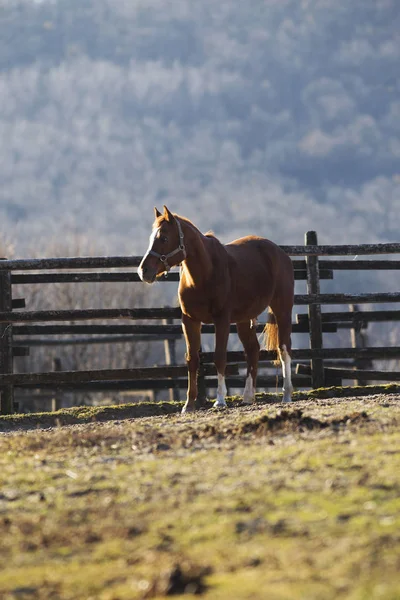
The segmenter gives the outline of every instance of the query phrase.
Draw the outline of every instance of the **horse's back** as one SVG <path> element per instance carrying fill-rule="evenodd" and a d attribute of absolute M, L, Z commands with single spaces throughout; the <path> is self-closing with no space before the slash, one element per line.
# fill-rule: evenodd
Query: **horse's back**
<path fill-rule="evenodd" d="M 271 276 L 274 276 L 277 270 L 286 272 L 290 279 L 290 274 L 293 274 L 293 265 L 289 256 L 276 244 L 272 241 L 266 238 L 255 236 L 246 236 L 233 241 L 225 246 L 226 250 L 230 256 L 237 264 L 240 270 L 244 269 L 248 269 L 250 265 L 256 270 L 258 265 L 263 269 L 268 268 L 271 272 Z"/>
<path fill-rule="evenodd" d="M 229 243 L 225 245 L 226 250 L 230 253 L 239 249 L 241 250 L 248 249 L 252 251 L 261 249 L 259 248 L 267 249 L 272 252 L 282 253 L 286 255 L 280 247 L 272 241 L 266 238 L 258 236 L 253 235 L 249 235 L 236 239 Z"/>
<path fill-rule="evenodd" d="M 289 307 L 293 305 L 294 293 L 294 280 L 293 265 L 291 259 L 280 247 L 269 239 L 253 236 L 248 236 L 233 241 L 225 246 L 227 252 L 231 259 L 235 283 L 235 304 L 241 313 L 245 304 L 251 306 L 255 317 L 263 311 L 267 305 L 271 306 L 282 303 Z"/>

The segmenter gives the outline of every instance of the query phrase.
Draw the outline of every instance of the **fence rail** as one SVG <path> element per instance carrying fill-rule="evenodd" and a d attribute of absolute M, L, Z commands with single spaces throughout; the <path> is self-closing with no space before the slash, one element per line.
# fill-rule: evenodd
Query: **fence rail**
<path fill-rule="evenodd" d="M 363 379 L 378 381 L 388 381 L 389 378 L 392 381 L 400 381 L 400 372 L 396 371 L 390 371 L 359 369 L 352 369 L 352 370 L 334 367 L 325 367 L 325 374 L 329 377 L 335 379 L 352 379 L 356 380 Z M 311 366 L 298 364 L 296 367 L 296 374 L 301 375 L 311 375 Z"/>
<path fill-rule="evenodd" d="M 122 256 L 106 257 L 102 257 L 79 257 L 57 258 L 22 259 L 1 259 L 1 269 L 14 271 L 27 270 L 57 270 L 61 269 L 110 268 L 138 267 L 143 257 L 137 256 Z M 306 246 L 292 245 L 282 245 L 280 246 L 289 256 L 348 256 L 371 255 L 400 254 L 400 243 L 383 243 L 379 244 L 339 245 L 310 245 Z"/>
<path fill-rule="evenodd" d="M 148 319 L 173 318 L 180 318 L 181 314 L 180 309 L 146 309 L 122 308 L 120 309 L 93 309 L 59 310 L 17 312 L 0 312 L 0 323 L 45 322 L 88 320 L 123 319 Z M 371 303 L 391 303 L 400 302 L 400 292 L 382 293 L 344 294 L 309 294 L 295 295 L 295 305 Z"/>
<path fill-rule="evenodd" d="M 400 321 L 400 310 L 388 310 L 386 311 L 355 311 L 351 313 L 338 312 L 322 313 L 321 317 L 323 323 L 333 323 L 348 322 L 355 323 Z M 308 314 L 296 314 L 296 322 L 299 324 L 308 322 L 309 318 Z"/>
<path fill-rule="evenodd" d="M 20 383 L 14 386 L 24 391 L 43 390 L 69 392 L 91 392 L 140 391 L 147 390 L 160 391 L 168 389 L 171 384 L 171 379 L 161 378 L 156 379 L 140 380 L 137 379 L 96 381 L 78 383 L 66 383 L 62 382 L 52 383 Z M 278 386 L 282 386 L 283 380 L 281 375 L 275 376 L 265 376 L 261 375 L 257 380 L 259 383 L 260 387 L 276 388 Z M 233 388 L 239 388 L 243 387 L 243 377 L 232 376 L 228 374 L 226 380 L 226 386 Z M 294 375 L 292 379 L 295 386 L 310 387 L 311 383 L 311 378 L 303 375 Z M 174 380 L 173 384 L 175 389 L 186 390 L 187 386 L 187 381 L 184 377 Z M 210 376 L 206 378 L 206 382 L 207 388 L 216 389 L 218 385 L 218 378 Z"/>
<path fill-rule="evenodd" d="M 130 379 L 133 380 L 167 378 L 185 377 L 187 370 L 187 366 L 165 366 L 161 367 L 149 367 L 126 369 L 110 369 L 79 371 L 59 371 L 35 373 L 0 374 L 0 385 L 19 385 L 30 384 L 34 385 L 49 384 L 73 384 L 87 382 Z M 213 364 L 203 366 L 204 371 L 203 375 L 215 375 L 216 371 Z M 228 374 L 237 374 L 238 370 L 237 365 L 231 365 L 228 365 Z"/>
<path fill-rule="evenodd" d="M 118 334 L 132 337 L 142 335 L 146 340 L 146 336 L 154 335 L 156 339 L 167 339 L 167 335 L 173 339 L 178 339 L 183 337 L 182 328 L 180 324 L 154 325 L 145 324 L 143 325 L 26 325 L 18 325 L 14 327 L 14 336 L 27 335 L 31 336 L 42 335 L 101 334 Z M 295 323 L 291 326 L 294 333 L 308 333 L 309 329 L 308 323 Z M 337 331 L 337 323 L 327 323 L 323 325 L 323 331 L 333 333 Z M 214 325 L 203 325 L 201 330 L 202 334 L 211 334 L 215 333 L 215 329 Z M 265 326 L 265 322 L 257 324 L 256 329 L 257 333 L 262 333 Z M 229 332 L 233 334 L 237 333 L 236 325 L 231 325 Z M 87 340 L 90 338 L 83 338 Z"/>
<path fill-rule="evenodd" d="M 63 283 L 75 283 L 92 282 L 96 283 L 113 282 L 141 282 L 138 273 L 120 272 L 107 273 L 101 272 L 96 273 L 43 273 L 22 274 L 12 275 L 12 284 L 36 284 L 40 283 L 44 284 Z M 178 272 L 170 272 L 167 277 L 161 277 L 159 281 L 164 282 L 178 282 L 180 277 Z M 320 270 L 320 279 L 333 279 L 333 270 L 328 268 Z M 296 269 L 294 273 L 295 280 L 303 280 L 307 278 L 307 273 L 305 269 Z"/>

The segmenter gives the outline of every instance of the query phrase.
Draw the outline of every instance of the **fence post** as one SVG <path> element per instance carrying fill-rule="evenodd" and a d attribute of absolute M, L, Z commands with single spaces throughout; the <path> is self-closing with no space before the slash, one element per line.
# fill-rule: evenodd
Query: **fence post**
<path fill-rule="evenodd" d="M 166 365 L 176 365 L 176 352 L 175 339 L 164 339 L 164 349 L 165 353 Z M 170 401 L 179 401 L 180 398 L 179 387 L 173 385 L 169 390 L 169 397 Z M 163 319 L 163 324 L 173 324 L 173 318 Z"/>
<path fill-rule="evenodd" d="M 363 321 L 353 321 L 350 331 L 352 348 L 364 348 L 368 346 L 367 338 L 367 334 L 362 331 L 363 325 Z M 355 357 L 354 362 L 354 368 L 359 370 L 366 369 L 373 369 L 373 363 L 371 359 L 365 358 Z M 368 385 L 369 381 L 361 378 L 354 380 L 354 384 L 359 386 Z M 352 304 L 348 306 L 350 312 L 355 313 L 359 311 L 359 306 Z"/>
<path fill-rule="evenodd" d="M 308 304 L 310 348 L 313 349 L 321 349 L 323 345 L 322 330 L 321 307 L 319 304 Z M 307 282 L 307 294 L 320 295 L 319 259 L 318 256 L 306 256 Z M 323 359 L 317 359 L 313 358 L 311 361 L 311 373 L 312 387 L 315 388 L 323 387 L 325 382 L 323 363 Z M 305 246 L 317 245 L 317 233 L 314 231 L 308 231 L 305 235 Z"/>
<path fill-rule="evenodd" d="M 202 348 L 200 348 L 199 355 L 200 359 L 199 368 L 197 375 L 197 384 L 198 392 L 196 404 L 196 408 L 200 408 L 206 405 L 207 397 L 207 393 L 206 382 L 204 372 L 204 362 L 202 354 Z"/>
<path fill-rule="evenodd" d="M 6 374 L 13 372 L 12 323 L 0 323 L 0 373 Z M 0 311 L 8 312 L 12 310 L 12 300 L 11 277 L 10 271 L 0 270 Z M 1 401 L 0 414 L 12 414 L 14 411 L 14 388 L 11 384 L 1 388 Z M 1 261 L 0 268 L 1 270 Z"/>
<path fill-rule="evenodd" d="M 56 391 L 51 401 L 51 410 L 52 412 L 57 411 L 61 408 L 62 408 L 62 400 L 63 392 L 61 391 Z M 62 363 L 60 358 L 56 356 L 56 357 L 53 358 L 53 371 L 57 372 L 61 372 L 62 370 Z"/>

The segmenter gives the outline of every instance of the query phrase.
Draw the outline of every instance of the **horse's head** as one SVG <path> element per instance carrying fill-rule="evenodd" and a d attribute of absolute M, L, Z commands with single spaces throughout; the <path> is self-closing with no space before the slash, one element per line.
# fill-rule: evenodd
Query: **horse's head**
<path fill-rule="evenodd" d="M 154 282 L 159 275 L 170 270 L 170 268 L 178 264 L 184 260 L 186 256 L 184 241 L 181 225 L 178 219 L 164 205 L 164 212 L 162 215 L 155 207 L 155 219 L 150 237 L 150 242 L 149 247 L 138 268 L 138 273 L 142 281 L 150 284 Z"/>

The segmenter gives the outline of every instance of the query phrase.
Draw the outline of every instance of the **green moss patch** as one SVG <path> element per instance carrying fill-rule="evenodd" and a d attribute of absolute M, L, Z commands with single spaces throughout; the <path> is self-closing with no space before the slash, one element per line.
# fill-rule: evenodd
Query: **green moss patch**
<path fill-rule="evenodd" d="M 140 403 L 97 407 L 76 407 L 69 409 L 63 409 L 58 411 L 27 414 L 19 414 L 0 416 L 0 432 L 22 429 L 49 428 L 48 427 L 112 420 L 139 418 L 180 413 L 183 406 L 182 402 L 144 402 Z M 301 400 L 340 398 L 349 398 L 381 394 L 400 394 L 400 385 L 390 384 L 369 386 L 339 387 L 320 388 L 315 390 L 293 392 L 293 401 L 297 402 Z M 276 404 L 282 402 L 282 394 L 266 393 L 257 393 L 256 398 L 256 404 Z M 242 396 L 233 396 L 227 399 L 227 403 L 230 408 L 242 405 Z M 207 402 L 203 410 L 212 408 L 213 402 Z"/>

